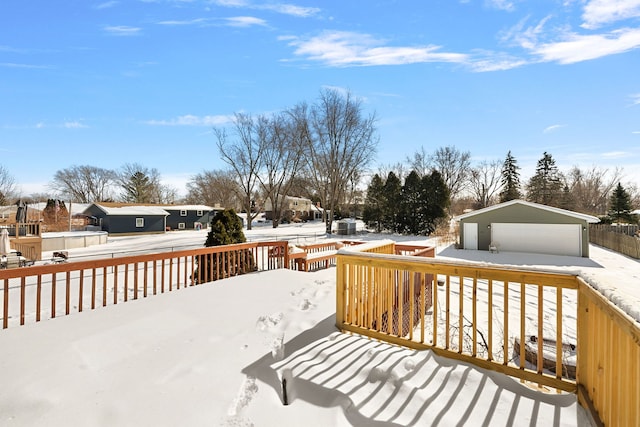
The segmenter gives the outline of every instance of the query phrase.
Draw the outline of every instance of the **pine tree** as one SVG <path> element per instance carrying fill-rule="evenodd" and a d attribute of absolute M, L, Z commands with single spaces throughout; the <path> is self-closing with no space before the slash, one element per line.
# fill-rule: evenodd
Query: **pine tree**
<path fill-rule="evenodd" d="M 631 213 L 632 208 L 631 203 L 631 199 L 629 194 L 619 182 L 610 198 L 610 202 L 609 215 L 613 222 L 632 222 Z"/>
<path fill-rule="evenodd" d="M 418 173 L 414 170 L 406 176 L 401 192 L 402 196 L 399 208 L 400 214 L 398 218 L 397 230 L 403 233 L 417 235 L 422 234 L 422 226 L 424 215 L 424 204 L 422 199 L 423 193 L 422 181 Z"/>
<path fill-rule="evenodd" d="M 447 217 L 447 210 L 450 205 L 450 195 L 449 190 L 442 176 L 438 171 L 434 170 L 431 174 L 425 175 L 422 179 L 422 184 L 423 192 L 422 202 L 425 209 L 424 217 L 422 221 L 422 232 L 419 234 L 428 235 L 436 230 L 438 223 Z"/>
<path fill-rule="evenodd" d="M 559 206 L 561 201 L 562 191 L 562 177 L 558 169 L 552 156 L 545 151 L 542 158 L 538 161 L 535 175 L 529 181 L 527 187 L 527 199 L 532 202 L 538 203 L 550 206 Z"/>
<path fill-rule="evenodd" d="M 399 208 L 402 198 L 402 192 L 401 194 L 402 185 L 400 179 L 392 172 L 390 172 L 387 177 L 384 187 L 384 198 L 385 202 L 383 210 L 383 228 L 390 231 L 397 232 L 399 231 Z"/>
<path fill-rule="evenodd" d="M 205 242 L 205 247 L 242 243 L 247 242 L 243 232 L 243 228 L 242 222 L 233 209 L 225 209 L 225 210 L 217 212 L 211 221 L 211 227 Z"/>
<path fill-rule="evenodd" d="M 137 203 L 151 203 L 153 200 L 153 193 L 155 186 L 149 177 L 144 173 L 140 171 L 137 171 L 128 177 L 128 178 L 122 185 L 124 192 L 124 199 L 126 202 Z"/>
<path fill-rule="evenodd" d="M 365 200 L 365 205 L 363 213 L 363 221 L 369 226 L 375 226 L 376 232 L 381 232 L 382 230 L 384 205 L 385 205 L 384 191 L 384 182 L 378 174 L 375 174 L 372 179 L 367 190 L 367 194 Z"/>
<path fill-rule="evenodd" d="M 509 150 L 503 164 L 501 181 L 503 189 L 500 193 L 500 202 L 504 202 L 521 198 L 520 183 L 519 167 L 516 160 Z"/>
<path fill-rule="evenodd" d="M 200 283 L 211 281 L 255 271 L 257 266 L 251 249 L 239 249 L 239 250 L 201 255 L 197 257 L 198 266 L 192 277 L 194 283 Z M 246 239 L 242 229 L 242 222 L 233 209 L 228 209 L 217 212 L 211 221 L 211 227 L 205 242 L 205 247 L 245 243 Z"/>

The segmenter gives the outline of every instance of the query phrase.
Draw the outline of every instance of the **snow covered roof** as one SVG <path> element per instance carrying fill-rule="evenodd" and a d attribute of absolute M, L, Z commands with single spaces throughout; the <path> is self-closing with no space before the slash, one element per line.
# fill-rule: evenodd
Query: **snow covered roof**
<path fill-rule="evenodd" d="M 208 212 L 214 210 L 222 210 L 224 209 L 219 207 L 215 208 L 205 205 L 156 205 L 164 209 L 174 210 L 178 210 L 199 211 L 199 210 Z"/>
<path fill-rule="evenodd" d="M 98 203 L 94 203 L 94 205 L 104 212 L 108 215 L 116 216 L 119 215 L 131 216 L 136 215 L 151 215 L 166 216 L 170 215 L 167 211 L 159 207 L 153 206 L 130 206 L 112 207 L 108 207 Z"/>
<path fill-rule="evenodd" d="M 452 218 L 457 221 L 495 210 L 504 208 L 505 207 L 517 204 L 534 208 L 540 209 L 559 214 L 568 216 L 582 220 L 584 220 L 589 223 L 596 223 L 600 222 L 599 218 L 594 216 L 575 212 L 559 208 L 526 201 L 517 199 L 494 205 L 484 208 L 476 210 Z"/>

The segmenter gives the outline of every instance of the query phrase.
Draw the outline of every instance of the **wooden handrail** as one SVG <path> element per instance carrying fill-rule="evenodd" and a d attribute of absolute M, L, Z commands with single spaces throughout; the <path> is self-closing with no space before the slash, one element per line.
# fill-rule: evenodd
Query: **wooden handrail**
<path fill-rule="evenodd" d="M 0 269 L 0 279 L 2 306 L 2 329 L 10 327 L 10 319 L 23 326 L 32 316 L 36 322 L 44 318 L 48 307 L 51 318 L 98 307 L 125 302 L 131 299 L 145 298 L 152 295 L 186 288 L 190 286 L 253 271 L 270 270 L 288 267 L 289 261 L 285 241 L 260 242 L 121 257 L 6 269 Z M 282 248 L 280 257 L 270 257 L 269 252 L 275 247 Z M 208 268 L 202 270 L 205 263 Z"/>

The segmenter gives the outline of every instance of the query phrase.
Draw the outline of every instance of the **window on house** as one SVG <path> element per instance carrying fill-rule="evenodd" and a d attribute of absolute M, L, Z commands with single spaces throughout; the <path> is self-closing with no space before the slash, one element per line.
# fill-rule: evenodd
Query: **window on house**
<path fill-rule="evenodd" d="M 187 210 L 180 210 L 180 216 L 187 216 Z"/>
<path fill-rule="evenodd" d="M 203 211 L 201 210 L 197 210 L 197 216 L 199 217 L 203 216 Z"/>
<path fill-rule="evenodd" d="M 137 228 L 141 228 L 144 227 L 144 218 L 136 218 L 136 226 Z"/>
<path fill-rule="evenodd" d="M 178 224 L 178 229 L 182 230 L 186 228 L 185 225 L 185 223 L 183 222 L 179 223 Z"/>

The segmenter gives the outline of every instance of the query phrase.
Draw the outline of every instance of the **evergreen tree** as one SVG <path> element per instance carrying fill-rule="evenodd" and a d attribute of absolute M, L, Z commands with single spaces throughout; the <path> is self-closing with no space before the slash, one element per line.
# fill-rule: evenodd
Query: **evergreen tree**
<path fill-rule="evenodd" d="M 125 180 L 123 180 L 122 186 L 124 193 L 123 197 L 126 202 L 135 203 L 152 203 L 153 199 L 153 194 L 155 186 L 149 177 L 144 173 L 140 171 L 137 171 L 132 174 Z"/>
<path fill-rule="evenodd" d="M 424 235 L 428 235 L 432 233 L 436 230 L 438 223 L 447 217 L 447 210 L 450 205 L 450 195 L 449 190 L 442 176 L 438 171 L 434 170 L 431 174 L 425 175 L 422 179 L 422 187 L 423 191 L 422 204 L 425 210 L 422 220 L 422 229 L 420 234 Z"/>
<path fill-rule="evenodd" d="M 243 232 L 243 228 L 242 222 L 233 209 L 225 209 L 225 210 L 217 212 L 211 221 L 211 226 L 205 242 L 205 247 L 242 243 L 247 242 Z"/>
<path fill-rule="evenodd" d="M 632 222 L 631 213 L 632 208 L 631 203 L 631 199 L 629 194 L 619 182 L 610 198 L 609 215 L 613 222 Z"/>
<path fill-rule="evenodd" d="M 400 214 L 397 219 L 398 223 L 396 227 L 398 231 L 408 234 L 413 234 L 417 235 L 422 234 L 423 228 L 425 206 L 422 199 L 424 194 L 421 177 L 414 169 L 405 179 L 401 192 L 402 197 L 398 209 Z"/>
<path fill-rule="evenodd" d="M 509 150 L 503 164 L 501 182 L 502 186 L 502 190 L 500 193 L 500 202 L 504 202 L 521 198 L 519 166 Z"/>
<path fill-rule="evenodd" d="M 559 206 L 562 194 L 562 177 L 558 169 L 552 156 L 545 151 L 542 158 L 538 161 L 535 175 L 529 181 L 527 187 L 527 199 L 532 202 L 538 203 L 550 206 Z"/>
<path fill-rule="evenodd" d="M 196 258 L 198 266 L 192 277 L 194 283 L 202 283 L 255 271 L 257 266 L 251 249 L 237 249 L 239 250 L 200 255 Z M 205 242 L 205 247 L 236 244 L 247 242 L 242 229 L 242 222 L 233 209 L 228 209 L 217 212 L 211 221 L 211 226 Z"/>
<path fill-rule="evenodd" d="M 369 226 L 375 226 L 376 232 L 381 232 L 382 230 L 384 206 L 385 206 L 384 190 L 384 183 L 378 174 L 375 174 L 372 179 L 367 190 L 367 194 L 365 200 L 365 205 L 363 213 L 363 221 Z"/>
<path fill-rule="evenodd" d="M 402 185 L 400 179 L 393 172 L 389 172 L 384 185 L 384 199 L 385 201 L 383 211 L 383 228 L 387 230 L 395 232 L 399 231 L 399 208 L 402 198 Z"/>

